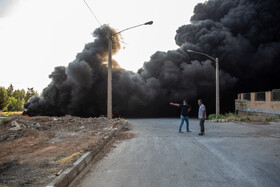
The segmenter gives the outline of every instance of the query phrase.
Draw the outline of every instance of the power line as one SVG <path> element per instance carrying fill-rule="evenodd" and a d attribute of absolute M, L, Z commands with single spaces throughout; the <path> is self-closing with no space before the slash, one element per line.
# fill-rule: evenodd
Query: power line
<path fill-rule="evenodd" d="M 87 3 L 86 0 L 84 0 L 84 2 L 87 6 L 91 13 L 94 17 L 102 29 L 105 29 L 103 27 L 96 16 L 95 15 L 92 10 Z"/>
<path fill-rule="evenodd" d="M 92 10 L 86 1 L 87 0 L 84 0 L 84 2 L 87 6 L 91 13 L 94 17 L 95 19 L 103 30 L 104 30 L 104 28 L 99 21 L 97 17 Z M 123 41 L 120 40 L 120 42 L 126 45 L 129 45 Z"/>

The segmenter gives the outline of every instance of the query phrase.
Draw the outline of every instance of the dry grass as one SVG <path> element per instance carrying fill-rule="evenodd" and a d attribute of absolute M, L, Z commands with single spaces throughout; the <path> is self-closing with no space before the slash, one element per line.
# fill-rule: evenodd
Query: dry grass
<path fill-rule="evenodd" d="M 58 168 L 53 168 L 48 171 L 51 173 L 56 174 L 58 172 Z"/>
<path fill-rule="evenodd" d="M 7 117 L 13 115 L 18 115 L 22 114 L 22 111 L 17 111 L 19 112 L 0 112 L 0 117 Z M 0 185 L 0 187 L 1 187 L 1 186 Z"/>
<path fill-rule="evenodd" d="M 75 152 L 77 153 L 73 153 L 72 155 L 62 158 L 55 162 L 55 164 L 64 165 L 66 165 L 74 161 L 77 157 L 81 155 L 81 153 L 79 152 Z"/>
<path fill-rule="evenodd" d="M 226 118 L 231 121 L 235 121 L 239 120 L 239 118 L 235 116 L 230 116 Z"/>
<path fill-rule="evenodd" d="M 232 121 L 249 122 L 266 122 L 275 121 L 279 121 L 280 117 L 280 116 L 266 116 L 248 115 L 246 116 L 238 115 L 231 113 L 226 113 L 228 114 L 220 115 L 219 116 L 217 120 L 215 114 L 211 114 L 209 115 L 209 119 L 212 120 L 220 121 L 222 119 L 226 121 Z"/>

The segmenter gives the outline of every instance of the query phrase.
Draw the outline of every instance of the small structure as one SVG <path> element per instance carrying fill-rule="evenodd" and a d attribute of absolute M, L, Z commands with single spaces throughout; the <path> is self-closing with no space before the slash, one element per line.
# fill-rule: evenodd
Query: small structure
<path fill-rule="evenodd" d="M 279 115 L 280 113 L 280 89 L 275 89 L 271 91 L 261 92 L 241 93 L 238 94 L 238 98 L 235 101 L 235 109 L 236 113 L 240 114 L 249 113 L 267 114 L 272 115 Z"/>

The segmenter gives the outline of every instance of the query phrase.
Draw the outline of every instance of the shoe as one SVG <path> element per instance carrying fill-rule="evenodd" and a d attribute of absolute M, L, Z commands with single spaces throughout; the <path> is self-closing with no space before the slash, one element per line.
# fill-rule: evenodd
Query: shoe
<path fill-rule="evenodd" d="M 184 133 L 181 131 L 177 132 L 180 133 Z"/>
<path fill-rule="evenodd" d="M 205 134 L 204 132 L 200 133 L 197 135 L 201 136 Z"/>
<path fill-rule="evenodd" d="M 189 130 L 189 131 L 186 132 L 193 132 Z"/>

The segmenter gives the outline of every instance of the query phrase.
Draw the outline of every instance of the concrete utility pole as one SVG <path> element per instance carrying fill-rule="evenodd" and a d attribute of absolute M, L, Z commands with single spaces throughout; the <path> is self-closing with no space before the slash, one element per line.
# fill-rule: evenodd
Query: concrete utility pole
<path fill-rule="evenodd" d="M 194 53 L 195 53 L 206 56 L 212 60 L 216 63 L 216 116 L 217 120 L 220 113 L 220 103 L 219 88 L 219 59 L 217 58 L 212 57 L 204 53 L 199 52 L 191 50 L 187 50 L 187 52 Z"/>
<path fill-rule="evenodd" d="M 153 23 L 153 21 L 149 21 L 149 22 L 131 27 L 127 28 L 123 30 L 113 34 L 109 31 L 108 38 L 108 80 L 107 97 L 107 117 L 108 119 L 112 119 L 112 42 L 113 36 L 119 34 L 124 31 L 141 26 L 146 25 L 152 25 Z"/>
<path fill-rule="evenodd" d="M 110 119 L 112 118 L 112 35 L 110 32 L 108 40 L 108 78 L 107 95 L 107 118 Z"/>
<path fill-rule="evenodd" d="M 217 120 L 220 113 L 220 103 L 219 88 L 219 60 L 218 58 L 214 59 L 216 60 L 216 118 Z"/>

